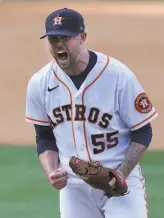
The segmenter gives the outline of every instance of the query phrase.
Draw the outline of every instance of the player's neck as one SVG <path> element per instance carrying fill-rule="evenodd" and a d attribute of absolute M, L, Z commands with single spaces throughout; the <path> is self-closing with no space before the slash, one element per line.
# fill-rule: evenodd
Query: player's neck
<path fill-rule="evenodd" d="M 89 62 L 89 54 L 88 50 L 83 50 L 80 54 L 77 62 L 71 65 L 70 69 L 65 70 L 65 74 L 66 73 L 70 76 L 77 76 L 81 74 L 86 68 Z"/>

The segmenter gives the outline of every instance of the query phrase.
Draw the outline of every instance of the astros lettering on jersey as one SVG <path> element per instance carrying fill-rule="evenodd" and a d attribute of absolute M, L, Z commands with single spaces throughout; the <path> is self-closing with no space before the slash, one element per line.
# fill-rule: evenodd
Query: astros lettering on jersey
<path fill-rule="evenodd" d="M 91 160 L 100 161 L 104 166 L 115 167 L 119 165 L 123 159 L 130 142 L 130 131 L 140 128 L 148 123 L 156 117 L 157 113 L 151 102 L 133 73 L 129 68 L 119 61 L 111 57 L 106 56 L 100 53 L 96 52 L 98 58 L 96 64 L 83 83 L 78 91 L 68 75 L 62 71 L 60 67 L 54 62 L 49 63 L 38 72 L 32 76 L 29 82 L 27 90 L 26 115 L 26 120 L 32 123 L 47 126 L 51 126 L 56 139 L 57 146 L 59 150 L 60 165 L 70 174 L 74 175 L 68 164 L 70 157 L 77 156 L 81 159 L 91 161 Z"/>

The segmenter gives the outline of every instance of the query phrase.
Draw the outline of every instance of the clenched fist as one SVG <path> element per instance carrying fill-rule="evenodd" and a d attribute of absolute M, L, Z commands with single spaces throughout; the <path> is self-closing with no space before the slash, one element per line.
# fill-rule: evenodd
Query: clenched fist
<path fill-rule="evenodd" d="M 64 188 L 67 184 L 67 173 L 64 169 L 60 168 L 57 169 L 53 171 L 48 175 L 48 179 L 50 183 L 54 188 L 59 190 Z"/>

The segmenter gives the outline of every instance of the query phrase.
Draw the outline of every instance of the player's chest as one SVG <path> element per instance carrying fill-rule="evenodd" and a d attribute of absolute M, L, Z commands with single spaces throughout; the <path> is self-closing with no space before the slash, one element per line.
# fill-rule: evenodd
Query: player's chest
<path fill-rule="evenodd" d="M 79 90 L 61 84 L 51 91 L 47 93 L 45 100 L 45 104 L 46 110 L 48 115 L 54 123 L 56 125 L 73 120 L 74 121 L 86 121 L 93 124 L 96 124 L 103 128 L 107 128 L 109 125 L 115 111 L 115 103 L 116 87 L 112 84 L 110 85 L 104 81 L 103 83 L 97 83 L 96 85 L 86 88 L 85 82 Z"/>

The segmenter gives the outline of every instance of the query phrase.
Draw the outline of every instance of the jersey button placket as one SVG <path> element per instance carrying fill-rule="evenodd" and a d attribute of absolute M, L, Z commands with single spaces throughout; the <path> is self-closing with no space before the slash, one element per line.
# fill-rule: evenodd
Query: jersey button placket
<path fill-rule="evenodd" d="M 80 134 L 83 134 L 83 131 L 82 133 L 83 129 L 81 125 L 78 125 L 77 128 Z M 84 151 L 85 146 L 86 145 L 82 143 L 80 146 L 80 151 Z"/>
<path fill-rule="evenodd" d="M 76 124 L 76 131 L 75 129 L 76 135 L 77 147 L 77 151 L 79 156 L 84 156 L 85 154 L 85 146 L 83 134 L 83 127 L 81 125 L 83 124 Z"/>
<path fill-rule="evenodd" d="M 75 123 L 75 127 L 76 131 L 75 129 L 76 134 L 77 148 L 78 155 L 82 158 L 82 157 L 85 158 L 85 157 L 87 154 L 86 155 L 85 144 L 84 134 L 83 127 L 83 121 L 79 120 L 76 120 Z M 82 97 L 80 93 L 76 96 L 75 101 L 76 103 L 74 104 L 81 105 L 82 105 Z"/>

